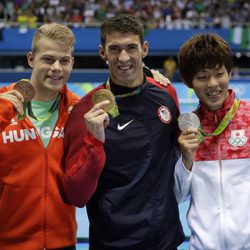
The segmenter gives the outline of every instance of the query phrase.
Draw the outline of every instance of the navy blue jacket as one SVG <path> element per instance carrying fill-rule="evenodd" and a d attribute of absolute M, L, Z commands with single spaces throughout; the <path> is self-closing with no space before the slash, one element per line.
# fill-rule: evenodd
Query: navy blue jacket
<path fill-rule="evenodd" d="M 140 89 L 139 93 L 132 96 L 116 99 L 120 114 L 117 118 L 110 117 L 110 122 L 105 131 L 105 141 L 103 145 L 87 132 L 85 125 L 79 125 L 82 121 L 83 114 L 87 112 L 91 106 L 91 97 L 96 90 L 106 86 L 102 85 L 81 99 L 71 112 L 65 132 L 65 138 L 67 155 L 66 170 L 67 179 L 65 187 L 68 199 L 73 205 L 82 206 L 90 199 L 87 204 L 87 210 L 90 223 L 90 249 L 97 250 L 172 250 L 183 242 L 184 236 L 179 218 L 178 207 L 173 188 L 174 183 L 173 172 L 177 157 L 177 139 L 178 127 L 177 120 L 179 113 L 179 108 L 175 90 L 173 86 L 164 87 L 158 84 L 151 78 L 147 78 L 146 82 Z"/>

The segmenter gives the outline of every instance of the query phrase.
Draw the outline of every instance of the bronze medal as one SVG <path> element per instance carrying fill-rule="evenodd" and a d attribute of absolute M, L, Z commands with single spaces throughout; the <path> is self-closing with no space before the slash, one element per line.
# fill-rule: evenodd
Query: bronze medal
<path fill-rule="evenodd" d="M 109 111 L 114 107 L 115 103 L 115 98 L 111 91 L 106 89 L 101 89 L 97 91 L 93 94 L 92 99 L 93 104 L 96 104 L 101 102 L 105 100 L 109 100 L 110 103 L 106 105 L 103 109 L 105 109 L 103 110 L 107 112 Z"/>
<path fill-rule="evenodd" d="M 24 103 L 27 103 L 32 100 L 35 94 L 35 91 L 33 86 L 27 81 L 21 81 L 23 80 L 19 81 L 15 84 L 14 89 L 20 92 L 22 95 L 24 99 Z"/>

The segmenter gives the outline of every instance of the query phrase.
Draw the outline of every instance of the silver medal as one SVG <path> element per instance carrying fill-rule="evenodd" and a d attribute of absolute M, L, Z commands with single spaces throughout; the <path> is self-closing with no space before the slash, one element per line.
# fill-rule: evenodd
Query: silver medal
<path fill-rule="evenodd" d="M 183 131 L 188 130 L 186 129 L 191 128 L 198 129 L 200 126 L 200 121 L 198 116 L 194 113 L 184 113 L 180 115 L 178 119 L 178 122 L 180 130 Z"/>

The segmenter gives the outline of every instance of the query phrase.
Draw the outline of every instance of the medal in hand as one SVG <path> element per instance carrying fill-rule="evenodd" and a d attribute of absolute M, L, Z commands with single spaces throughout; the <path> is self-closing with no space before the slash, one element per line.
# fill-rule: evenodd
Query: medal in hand
<path fill-rule="evenodd" d="M 23 97 L 24 98 L 23 105 L 24 114 L 26 113 L 27 103 L 31 101 L 33 98 L 35 94 L 35 92 L 34 88 L 29 82 L 25 80 L 20 80 L 22 81 L 19 81 L 15 84 L 14 89 L 18 91 Z M 18 114 L 17 118 L 23 120 L 25 116 L 26 115 L 22 115 Z"/>
<path fill-rule="evenodd" d="M 200 127 L 200 121 L 198 116 L 194 113 L 184 113 L 180 115 L 178 119 L 178 124 L 181 131 L 184 131 L 188 129 L 188 128 L 192 128 L 197 129 Z"/>
<path fill-rule="evenodd" d="M 92 99 L 93 104 L 96 104 L 101 102 L 105 100 L 109 100 L 109 104 L 108 104 L 102 109 L 107 112 L 114 118 L 118 116 L 119 114 L 119 112 L 118 107 L 116 103 L 115 98 L 111 91 L 107 89 L 100 89 L 93 94 Z"/>

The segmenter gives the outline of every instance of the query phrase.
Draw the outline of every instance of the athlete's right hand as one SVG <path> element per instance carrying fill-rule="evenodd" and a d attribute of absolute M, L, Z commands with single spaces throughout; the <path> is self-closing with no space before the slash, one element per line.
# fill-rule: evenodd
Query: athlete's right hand
<path fill-rule="evenodd" d="M 108 126 L 109 122 L 109 118 L 108 113 L 103 110 L 103 109 L 109 102 L 110 101 L 106 100 L 104 101 L 103 101 L 94 105 L 84 116 L 85 122 L 88 129 L 95 137 L 97 139 L 103 142 L 105 141 L 105 128 Z"/>
<path fill-rule="evenodd" d="M 182 132 L 178 139 L 178 141 L 182 155 L 182 159 L 183 163 L 187 169 L 191 171 L 194 159 L 194 156 L 195 152 L 199 145 L 199 133 L 197 129 L 189 128 L 188 129 Z"/>
<path fill-rule="evenodd" d="M 15 90 L 10 90 L 10 91 L 2 93 L 0 93 L 0 98 L 5 99 L 11 102 L 18 113 L 22 115 L 24 114 L 23 105 L 24 98 L 23 97 L 20 93 L 19 91 Z"/>

